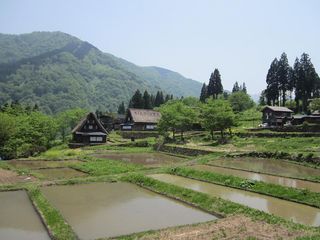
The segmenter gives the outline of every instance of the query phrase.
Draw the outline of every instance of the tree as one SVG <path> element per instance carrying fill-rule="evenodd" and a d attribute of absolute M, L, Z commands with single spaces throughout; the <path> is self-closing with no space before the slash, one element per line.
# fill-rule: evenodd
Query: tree
<path fill-rule="evenodd" d="M 311 112 L 318 111 L 320 112 L 320 98 L 314 98 L 310 103 L 309 108 Z"/>
<path fill-rule="evenodd" d="M 155 102 L 154 105 L 155 107 L 159 107 L 160 105 L 164 103 L 164 99 L 162 91 L 158 91 L 155 98 Z"/>
<path fill-rule="evenodd" d="M 285 106 L 286 99 L 286 95 L 287 91 L 290 89 L 290 85 L 291 79 L 290 81 L 291 73 L 291 68 L 289 65 L 286 53 L 282 53 L 282 54 L 278 62 L 277 71 L 277 76 L 279 96 L 283 97 L 282 98 L 281 106 Z"/>
<path fill-rule="evenodd" d="M 167 94 L 166 94 L 165 98 L 165 102 L 169 102 L 167 101 L 171 100 L 171 95 Z"/>
<path fill-rule="evenodd" d="M 308 100 L 318 96 L 319 94 L 320 89 L 319 82 L 320 82 L 318 74 L 316 72 L 314 67 L 308 54 L 304 53 L 303 53 L 298 63 L 296 59 L 296 61 L 294 67 L 295 89 L 296 97 L 296 101 L 298 104 L 300 99 L 302 102 L 302 110 L 303 112 L 307 112 L 308 102 Z"/>
<path fill-rule="evenodd" d="M 200 100 L 201 102 L 205 102 L 205 101 L 208 96 L 208 88 L 206 84 L 204 82 L 203 84 L 200 95 Z"/>
<path fill-rule="evenodd" d="M 143 108 L 146 109 L 152 109 L 152 107 L 151 96 L 150 95 L 147 91 L 146 89 L 143 95 L 143 100 L 144 104 Z"/>
<path fill-rule="evenodd" d="M 259 104 L 260 106 L 264 106 L 267 105 L 266 97 L 266 93 L 265 90 L 263 90 L 260 95 L 259 100 Z"/>
<path fill-rule="evenodd" d="M 234 112 L 241 112 L 253 107 L 254 105 L 254 103 L 250 96 L 242 91 L 238 91 L 231 94 L 228 99 L 232 108 Z"/>
<path fill-rule="evenodd" d="M 72 109 L 64 111 L 58 114 L 56 118 L 56 121 L 58 128 L 60 134 L 63 142 L 67 141 L 66 140 L 66 136 L 71 133 L 72 128 L 75 127 L 78 122 L 83 118 L 86 113 L 86 110 L 78 108 L 74 108 L 76 109 Z"/>
<path fill-rule="evenodd" d="M 243 82 L 241 91 L 247 94 L 247 89 L 245 83 L 246 82 Z"/>
<path fill-rule="evenodd" d="M 240 91 L 240 88 L 238 82 L 234 82 L 236 83 L 233 85 L 232 93 Z"/>
<path fill-rule="evenodd" d="M 134 108 L 143 108 L 144 106 L 144 101 L 141 93 L 138 88 L 134 94 L 131 99 L 129 105 L 129 107 Z"/>
<path fill-rule="evenodd" d="M 267 87 L 265 91 L 265 95 L 267 100 L 267 104 L 270 105 L 278 105 L 279 99 L 279 91 L 278 72 L 278 61 L 276 57 L 272 62 L 268 71 L 266 79 Z"/>
<path fill-rule="evenodd" d="M 162 105 L 159 109 L 159 110 L 161 114 L 161 118 L 158 124 L 158 128 L 160 132 L 160 133 L 164 134 L 168 131 L 172 131 L 173 135 L 173 138 L 175 138 L 175 133 L 179 130 L 181 134 L 179 139 L 183 140 L 183 133 L 191 127 L 194 122 L 196 118 L 196 114 L 193 108 L 184 104 L 181 100 L 176 100 L 174 101 L 170 101 Z"/>
<path fill-rule="evenodd" d="M 221 140 L 225 141 L 224 140 L 224 133 L 226 129 L 229 129 L 236 124 L 235 119 L 235 114 L 234 114 L 230 105 L 228 101 L 220 99 L 217 100 L 209 99 L 207 103 L 203 105 L 201 112 L 202 125 L 206 130 L 210 132 L 212 140 L 214 139 L 214 131 L 216 130 L 220 131 L 221 136 Z"/>
<path fill-rule="evenodd" d="M 122 102 L 118 107 L 117 113 L 120 114 L 125 114 L 126 109 L 125 108 L 124 102 Z"/>
<path fill-rule="evenodd" d="M 223 92 L 223 87 L 221 81 L 221 76 L 218 69 L 215 69 L 213 73 L 211 75 L 209 80 L 208 91 L 208 96 L 212 96 L 215 99 L 217 99 L 219 94 L 222 94 Z"/>
<path fill-rule="evenodd" d="M 1 146 L 5 146 L 6 142 L 13 136 L 15 135 L 16 131 L 15 121 L 15 117 L 6 113 L 1 112 L 0 115 L 0 149 L 1 147 Z M 1 148 L 0 150 L 0 158 L 1 156 Z"/>

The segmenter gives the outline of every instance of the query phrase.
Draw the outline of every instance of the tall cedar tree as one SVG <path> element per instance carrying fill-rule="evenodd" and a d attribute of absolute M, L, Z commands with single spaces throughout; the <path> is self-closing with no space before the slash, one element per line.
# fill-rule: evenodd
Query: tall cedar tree
<path fill-rule="evenodd" d="M 290 87 L 290 85 L 291 79 L 290 81 L 291 73 L 291 68 L 289 65 L 286 53 L 282 53 L 282 54 L 278 62 L 277 72 L 277 76 L 278 84 L 279 90 L 278 88 L 279 94 L 277 95 L 281 96 L 282 100 L 281 105 L 284 106 L 285 106 L 286 98 L 286 94 Z"/>
<path fill-rule="evenodd" d="M 208 88 L 206 84 L 204 82 L 201 90 L 200 99 L 201 102 L 205 102 L 205 101 L 208 96 Z"/>
<path fill-rule="evenodd" d="M 238 82 L 236 81 L 233 87 L 232 92 L 232 93 L 240 91 L 240 88 Z"/>
<path fill-rule="evenodd" d="M 296 100 L 298 108 L 299 110 L 299 102 L 302 101 L 302 109 L 300 109 L 304 112 L 307 112 L 308 100 L 319 96 L 320 86 L 319 82 L 320 82 L 318 74 L 316 72 L 314 67 L 308 54 L 304 53 L 303 53 L 299 61 L 296 59 L 294 66 L 294 74 L 293 74 L 295 85 L 295 90 Z"/>
<path fill-rule="evenodd" d="M 279 95 L 279 90 L 278 92 L 279 87 L 278 76 L 278 61 L 276 57 L 272 62 L 268 71 L 266 79 L 267 84 L 267 88 L 265 91 L 266 96 L 268 105 L 278 105 Z"/>
<path fill-rule="evenodd" d="M 167 101 L 171 100 L 171 95 L 167 94 L 166 93 L 165 102 L 169 102 Z"/>
<path fill-rule="evenodd" d="M 245 83 L 246 82 L 243 82 L 241 90 L 242 91 L 247 94 L 247 89 Z"/>
<path fill-rule="evenodd" d="M 150 95 L 147 91 L 146 89 L 143 96 L 144 107 L 142 108 L 147 109 L 152 109 L 151 95 L 150 97 Z"/>
<path fill-rule="evenodd" d="M 120 114 L 125 114 L 125 106 L 123 101 L 118 107 L 117 113 Z"/>
<path fill-rule="evenodd" d="M 155 98 L 155 102 L 154 105 L 155 107 L 159 107 L 160 105 L 164 103 L 164 99 L 162 91 L 158 91 Z"/>
<path fill-rule="evenodd" d="M 134 108 L 143 108 L 144 106 L 144 101 L 141 93 L 138 88 L 134 94 L 131 99 L 129 105 L 129 107 Z"/>
<path fill-rule="evenodd" d="M 215 69 L 213 73 L 211 75 L 209 80 L 208 91 L 208 96 L 212 96 L 215 99 L 217 99 L 219 94 L 222 94 L 223 92 L 223 87 L 221 81 L 221 76 L 218 69 Z"/>

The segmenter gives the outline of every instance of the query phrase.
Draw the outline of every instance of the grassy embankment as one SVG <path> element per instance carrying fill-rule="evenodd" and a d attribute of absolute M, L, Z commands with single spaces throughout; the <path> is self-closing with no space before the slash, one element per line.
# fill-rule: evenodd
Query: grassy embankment
<path fill-rule="evenodd" d="M 65 221 L 59 211 L 54 208 L 43 195 L 40 190 L 38 186 L 31 186 L 26 189 L 31 200 L 39 213 L 47 228 L 50 234 L 53 239 L 66 240 L 70 240 L 77 239 L 76 235 L 69 224 Z"/>
<path fill-rule="evenodd" d="M 299 239 L 320 239 L 320 229 L 290 222 L 279 217 L 262 212 L 233 202 L 210 196 L 206 194 L 187 189 L 170 184 L 162 182 L 140 174 L 131 174 L 123 177 L 123 180 L 131 182 L 155 192 L 159 193 L 164 195 L 187 203 L 204 210 L 213 214 L 218 214 L 225 217 L 237 214 L 243 214 L 255 220 L 260 220 L 277 226 L 279 224 L 289 229 L 305 231 L 307 236 Z M 124 237 L 121 239 L 136 239 L 147 233 L 141 233 Z"/>
<path fill-rule="evenodd" d="M 192 169 L 185 167 L 179 167 L 175 168 L 169 169 L 168 168 L 167 173 L 189 178 L 195 179 L 225 186 L 244 190 L 272 196 L 278 198 L 296 202 L 301 203 L 320 208 L 320 193 L 315 193 L 308 190 L 292 188 L 286 187 L 279 185 L 267 183 L 260 181 L 254 181 L 241 178 L 229 175 L 224 175 L 216 173 L 197 170 Z"/>

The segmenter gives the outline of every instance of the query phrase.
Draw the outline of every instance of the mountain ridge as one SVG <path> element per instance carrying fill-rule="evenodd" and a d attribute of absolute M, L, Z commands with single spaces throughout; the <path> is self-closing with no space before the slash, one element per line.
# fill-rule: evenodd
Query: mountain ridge
<path fill-rule="evenodd" d="M 154 66 L 142 67 L 123 59 L 101 51 L 93 45 L 68 34 L 60 32 L 34 32 L 29 34 L 15 35 L 0 34 L 0 104 L 12 101 L 20 101 L 27 104 L 38 104 L 43 111 L 49 113 L 56 113 L 72 107 L 80 107 L 92 110 L 102 110 L 115 111 L 117 107 L 122 101 L 127 102 L 136 89 L 147 90 L 152 93 L 160 90 L 178 97 L 183 96 L 198 96 L 201 88 L 201 83 L 184 77 L 178 73 L 167 69 Z"/>

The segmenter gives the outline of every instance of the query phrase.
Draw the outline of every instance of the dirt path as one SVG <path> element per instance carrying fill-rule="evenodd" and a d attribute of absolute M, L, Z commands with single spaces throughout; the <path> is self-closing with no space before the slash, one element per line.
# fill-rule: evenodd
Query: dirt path
<path fill-rule="evenodd" d="M 30 182 L 35 180 L 36 179 L 32 176 L 21 176 L 16 173 L 16 172 L 8 170 L 2 169 L 0 169 L 0 184 L 13 184 L 21 182 Z"/>
<path fill-rule="evenodd" d="M 291 231 L 283 227 L 269 224 L 261 221 L 254 221 L 247 217 L 243 216 L 234 216 L 223 219 L 216 221 L 218 222 L 201 224 L 194 226 L 188 226 L 168 229 L 162 230 L 153 234 L 144 236 L 140 239 L 149 240 L 153 239 L 164 240 L 191 240 L 222 239 L 226 240 L 237 239 L 241 240 L 250 239 L 264 240 L 283 239 L 294 239 L 299 236 L 302 236 L 306 233 L 299 231 Z"/>

